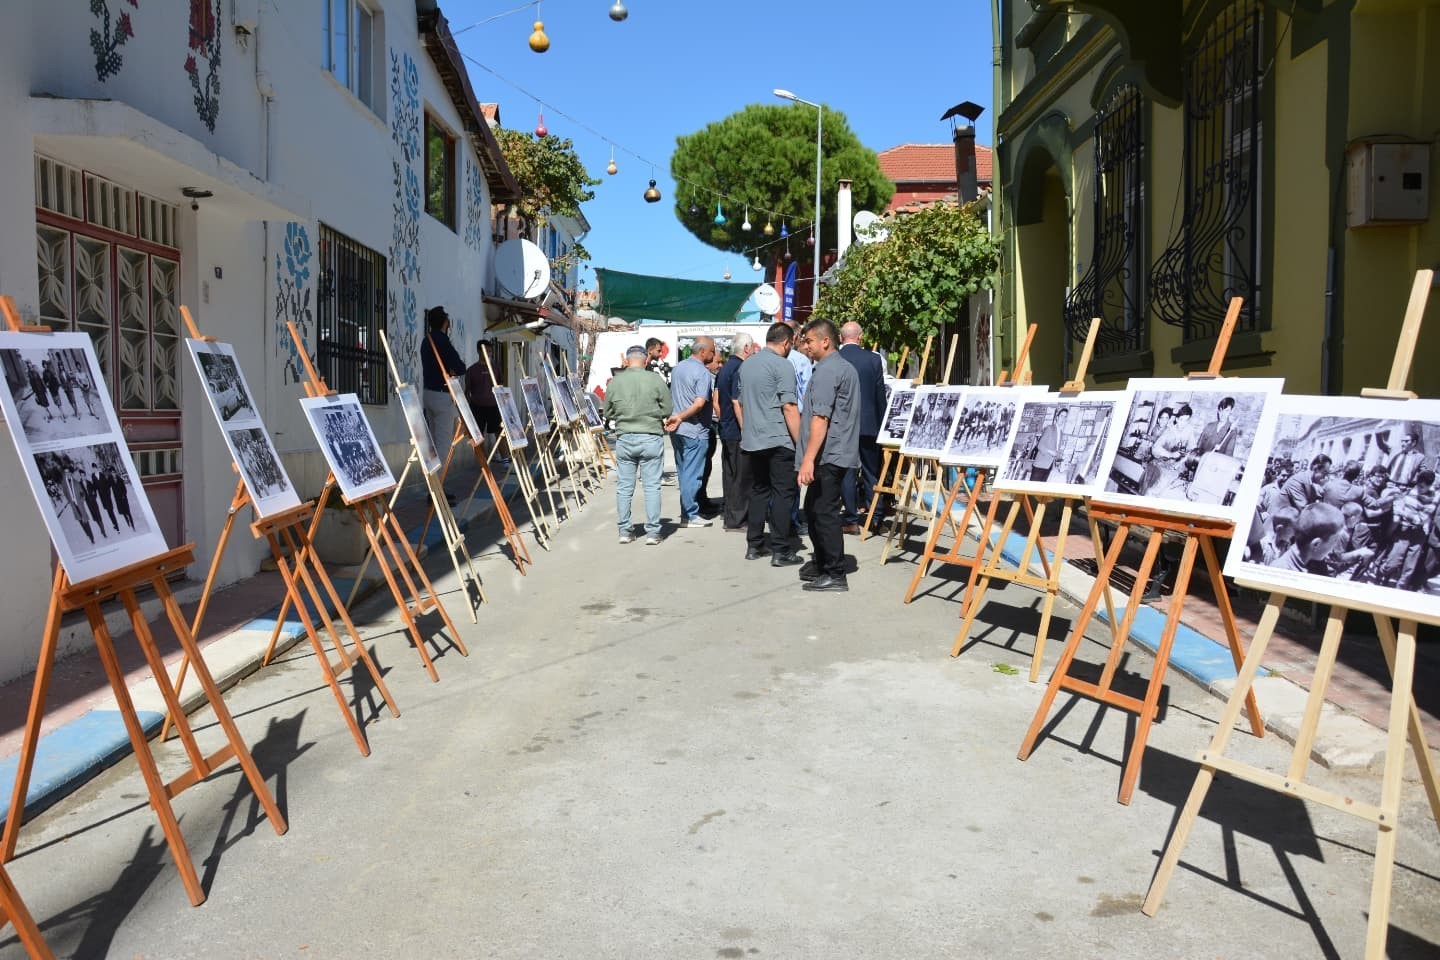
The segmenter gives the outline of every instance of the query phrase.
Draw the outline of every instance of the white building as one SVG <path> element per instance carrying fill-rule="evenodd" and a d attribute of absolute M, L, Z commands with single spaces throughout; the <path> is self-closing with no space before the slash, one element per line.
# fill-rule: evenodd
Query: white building
<path fill-rule="evenodd" d="M 0 224 L 0 292 L 13 296 L 26 319 L 91 333 L 159 521 L 170 544 L 197 543 L 195 578 L 205 575 L 235 485 L 229 458 L 183 346 L 178 306 L 188 305 L 206 333 L 234 344 L 269 427 L 303 496 L 318 493 L 326 470 L 300 411 L 299 356 L 285 329 L 294 320 L 331 388 L 360 394 L 393 463 L 404 458 L 407 437 L 377 334 L 385 328 L 405 380 L 418 380 L 425 308 L 444 304 L 453 322 L 452 339 L 467 362 L 473 358 L 494 246 L 492 205 L 514 198 L 516 185 L 482 116 L 445 18 L 431 0 L 98 0 L 87 5 L 16 0 L 7 4 L 0 36 Z M 0 680 L 34 667 L 51 576 L 47 549 L 7 550 L 0 562 Z M 37 546 L 49 542 L 8 442 L 0 452 L 0 482 L 12 494 L 5 513 L 9 541 Z M 221 583 L 251 575 L 266 550 L 238 531 L 221 568 Z"/>

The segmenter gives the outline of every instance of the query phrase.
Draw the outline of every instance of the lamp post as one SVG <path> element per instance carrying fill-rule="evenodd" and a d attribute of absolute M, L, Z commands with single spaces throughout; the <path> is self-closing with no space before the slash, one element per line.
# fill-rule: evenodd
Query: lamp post
<path fill-rule="evenodd" d="M 818 304 L 820 266 L 823 248 L 821 241 L 821 208 L 823 107 L 819 104 L 800 98 L 790 91 L 776 88 L 772 93 L 779 98 L 811 106 L 817 108 L 816 165 L 814 216 L 814 263 L 815 275 L 812 279 L 812 308 Z"/>

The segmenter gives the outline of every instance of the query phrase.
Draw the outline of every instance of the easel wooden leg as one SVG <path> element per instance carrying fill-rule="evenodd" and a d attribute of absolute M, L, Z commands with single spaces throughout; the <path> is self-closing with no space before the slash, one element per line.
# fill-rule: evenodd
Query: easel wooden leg
<path fill-rule="evenodd" d="M 935 548 L 943 529 L 941 524 L 935 523 L 931 525 L 927 540 L 914 574 L 902 602 L 909 603 L 912 599 L 917 586 L 928 570 L 930 558 L 934 555 Z M 964 479 L 957 481 L 951 488 L 944 503 L 943 512 L 948 517 L 958 496 Z M 887 541 L 887 553 L 889 545 Z"/>
<path fill-rule="evenodd" d="M 1225 630 L 1227 641 L 1237 672 L 1245 657 L 1228 592 L 1225 585 L 1212 536 L 1198 535 L 1209 575 L 1212 591 L 1215 595 L 1217 604 Z M 1264 737 L 1264 724 L 1252 689 L 1247 697 L 1246 710 L 1253 735 L 1260 739 Z"/>
<path fill-rule="evenodd" d="M 1412 750 L 1416 758 L 1421 780 L 1426 790 L 1433 818 L 1440 827 L 1440 784 L 1433 758 L 1430 753 L 1418 711 L 1412 694 L 1409 704 L 1407 726 Z M 1395 667 L 1396 639 L 1394 623 L 1387 617 L 1377 613 L 1375 619 L 1380 644 L 1393 678 Z"/>
<path fill-rule="evenodd" d="M 1392 880 L 1398 833 L 1398 821 L 1408 723 L 1413 702 L 1412 690 L 1414 669 L 1416 621 L 1401 620 L 1399 627 L 1392 667 L 1392 693 L 1388 724 L 1386 757 L 1382 781 L 1377 843 L 1366 937 L 1366 957 L 1383 960 L 1388 933 Z"/>
<path fill-rule="evenodd" d="M 1031 549 L 1038 549 L 1046 582 L 1039 626 L 1035 640 L 1028 679 L 1032 684 L 1038 681 L 1056 596 L 1059 590 L 1059 573 L 1063 559 L 1072 509 L 1072 501 L 1067 498 L 1063 504 L 1054 561 L 1047 561 L 1041 540 L 1044 515 L 1050 502 L 1049 497 L 1041 500 L 1031 519 L 1031 535 L 1028 540 L 1020 568 L 1022 573 L 1029 574 Z"/>
<path fill-rule="evenodd" d="M 24 814 L 25 803 L 42 725 L 49 685 L 52 675 L 61 618 L 60 595 L 63 582 L 63 571 L 57 568 L 48 609 L 26 723 L 21 746 L 10 806 L 4 829 L 3 847 L 0 851 L 0 864 L 13 859 Z"/>
<path fill-rule="evenodd" d="M 459 632 L 439 598 L 419 559 L 403 534 L 403 530 L 394 514 L 390 513 L 388 518 L 394 529 L 399 535 L 400 546 L 424 589 L 423 597 L 428 597 L 431 606 L 440 613 L 442 620 L 449 631 L 453 643 L 462 656 L 468 657 L 468 650 Z"/>
<path fill-rule="evenodd" d="M 53 954 L 40 932 L 33 918 L 6 871 L 0 868 L 0 925 L 7 921 L 14 925 L 18 938 L 32 960 L 54 960 Z"/>
<path fill-rule="evenodd" d="M 887 485 L 886 476 L 889 471 L 894 454 L 890 447 L 882 448 L 882 461 L 877 478 L 876 486 L 864 521 L 861 536 L 862 542 L 872 535 L 871 523 Z"/>
<path fill-rule="evenodd" d="M 1001 497 L 993 492 L 980 534 L 975 563 L 971 568 L 961 606 L 961 626 L 949 655 L 956 658 L 963 648 L 996 568 L 999 555 L 999 545 L 991 546 L 989 542 L 989 532 L 993 527 Z M 1015 504 L 1012 500 L 1005 524 L 1008 529 L 1015 516 Z M 990 550 L 988 560 L 985 552 Z M 1002 533 L 1001 544 L 1005 540 Z"/>

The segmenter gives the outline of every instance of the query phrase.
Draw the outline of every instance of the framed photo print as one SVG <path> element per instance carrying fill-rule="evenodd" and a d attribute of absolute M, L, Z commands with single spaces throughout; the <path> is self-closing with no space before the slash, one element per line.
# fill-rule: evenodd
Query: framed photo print
<path fill-rule="evenodd" d="M 79 583 L 164 553 L 168 546 L 157 524 L 110 398 L 88 333 L 40 333 L 0 331 L 0 366 L 4 372 L 6 390 L 0 390 L 0 406 L 29 484 L 59 559 L 72 583 Z"/>
<path fill-rule="evenodd" d="M 397 387 L 397 395 L 423 471 L 428 475 L 438 472 L 443 466 L 424 415 L 423 402 L 417 389 L 412 383 Z"/>
<path fill-rule="evenodd" d="M 957 415 L 965 388 L 952 386 L 923 386 L 917 390 L 909 423 L 901 445 L 901 452 L 907 456 L 938 457 L 943 451 L 952 425 Z"/>
<path fill-rule="evenodd" d="M 493 391 L 499 410 L 507 441 L 511 449 L 523 449 L 529 444 L 521 417 L 516 406 L 514 395 L 509 387 L 495 386 Z"/>
<path fill-rule="evenodd" d="M 257 516 L 265 517 L 299 506 L 301 501 L 281 461 L 268 431 L 259 414 L 231 344 L 187 338 L 186 343 L 212 410 L 220 427 L 233 461 L 237 465 Z"/>
<path fill-rule="evenodd" d="M 1434 621 L 1440 618 L 1440 495 L 1435 482 L 1440 466 L 1440 400 L 1421 399 L 1404 401 L 1350 397 L 1281 395 L 1273 401 L 1276 417 L 1271 442 L 1255 453 L 1236 500 L 1240 518 L 1225 564 L 1225 574 L 1248 586 L 1318 595 L 1363 610 L 1380 608 Z"/>
<path fill-rule="evenodd" d="M 1274 422 L 1273 400 L 1280 394 L 1283 379 L 1135 379 L 1130 381 L 1128 411 L 1113 458 L 1106 464 L 1103 492 L 1095 496 L 1108 502 L 1149 507 L 1174 513 L 1235 521 L 1239 514 L 1235 501 L 1253 451 L 1267 449 Z"/>
<path fill-rule="evenodd" d="M 346 500 L 353 501 L 390 489 L 396 482 L 381 453 L 378 442 L 355 393 L 303 399 L 299 401 L 329 466 Z"/>
<path fill-rule="evenodd" d="M 571 423 L 581 418 L 568 377 L 560 377 L 556 382 L 555 398 L 557 411 L 566 423 Z"/>
<path fill-rule="evenodd" d="M 466 395 L 462 378 L 458 376 L 452 376 L 447 379 L 447 387 L 456 406 L 467 433 L 473 443 L 482 443 L 484 439 L 482 430 Z"/>
<path fill-rule="evenodd" d="M 551 424 L 543 402 L 543 398 L 538 380 L 531 377 L 523 377 L 521 381 L 521 395 L 524 400 L 526 409 L 530 416 L 533 429 L 538 436 L 547 435 L 551 429 Z"/>
<path fill-rule="evenodd" d="M 944 464 L 998 468 L 1003 461 L 1018 422 L 1018 411 L 1022 400 L 1046 394 L 1045 386 L 1028 386 L 967 388 L 939 459 Z"/>
<path fill-rule="evenodd" d="M 906 381 L 891 381 L 886 411 L 882 417 L 881 428 L 878 441 L 882 446 L 900 447 L 910 420 L 916 395 L 916 388 Z"/>
<path fill-rule="evenodd" d="M 588 426 L 592 429 L 604 428 L 604 421 L 596 402 L 594 394 L 586 392 L 583 397 L 584 403 L 582 411 Z"/>
<path fill-rule="evenodd" d="M 1112 458 L 1124 417 L 1127 395 L 1121 392 L 1088 392 L 1071 397 L 1053 393 L 1024 401 L 1018 410 L 1016 429 L 994 483 L 995 489 L 1069 496 L 1095 495 L 1103 485 L 1104 477 L 1101 466 Z"/>

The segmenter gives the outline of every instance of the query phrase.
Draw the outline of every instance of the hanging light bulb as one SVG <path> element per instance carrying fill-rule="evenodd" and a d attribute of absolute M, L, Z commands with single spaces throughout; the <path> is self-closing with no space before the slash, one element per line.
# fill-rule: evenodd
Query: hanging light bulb
<path fill-rule="evenodd" d="M 727 218 L 724 215 L 720 202 L 717 200 L 717 213 L 713 221 L 716 226 L 722 226 L 727 222 Z"/>
<path fill-rule="evenodd" d="M 806 241 L 807 246 L 813 247 L 815 243 L 814 228 L 813 223 Z"/>
<path fill-rule="evenodd" d="M 531 50 L 538 54 L 542 54 L 548 50 L 550 46 L 550 41 L 544 30 L 544 25 L 542 21 L 537 19 L 533 24 L 533 31 L 529 38 L 528 43 Z"/>
<path fill-rule="evenodd" d="M 619 22 L 623 22 L 628 16 L 628 10 L 620 0 L 616 0 L 609 8 L 608 14 L 612 21 Z"/>
<path fill-rule="evenodd" d="M 614 148 L 612 144 L 609 164 L 606 169 L 607 174 L 614 176 L 618 172 L 618 168 L 615 162 L 614 155 Z"/>
<path fill-rule="evenodd" d="M 765 225 L 762 229 L 762 233 L 766 236 L 772 236 L 776 233 L 772 223 L 771 223 L 767 217 L 767 221 Z"/>
<path fill-rule="evenodd" d="M 724 269 L 723 279 L 727 281 L 731 279 L 732 275 L 728 266 Z"/>
<path fill-rule="evenodd" d="M 657 203 L 661 198 L 661 192 L 656 188 L 656 179 L 650 179 L 648 187 L 644 193 L 644 198 L 647 203 Z"/>
<path fill-rule="evenodd" d="M 764 268 L 758 258 L 758 252 L 754 257 L 752 264 L 752 269 L 756 271 L 760 271 Z"/>
<path fill-rule="evenodd" d="M 782 219 L 782 225 L 779 234 L 781 238 L 788 238 L 790 234 L 789 233 L 788 228 L 783 218 Z M 788 243 L 787 248 L 788 250 Z"/>
<path fill-rule="evenodd" d="M 536 137 L 542 139 L 548 135 L 548 130 L 544 124 L 543 113 L 539 113 L 537 125 L 534 131 Z"/>
<path fill-rule="evenodd" d="M 748 218 L 748 204 L 745 209 L 745 217 L 740 229 L 745 232 L 749 232 L 753 227 Z"/>
<path fill-rule="evenodd" d="M 787 238 L 784 250 L 782 254 L 782 260 L 787 263 L 788 263 L 794 259 L 794 257 Z"/>
<path fill-rule="evenodd" d="M 700 213 L 700 209 L 692 191 L 692 200 L 688 211 L 691 216 L 698 216 Z"/>

